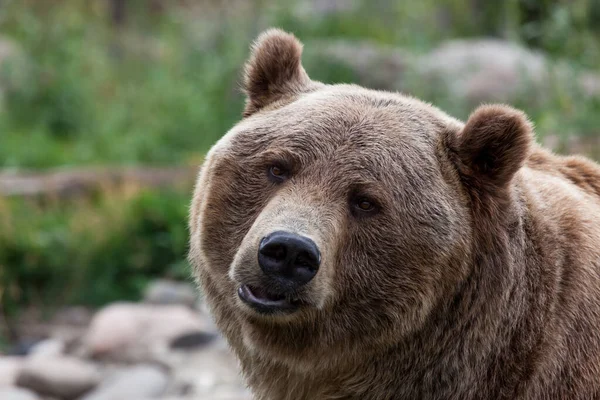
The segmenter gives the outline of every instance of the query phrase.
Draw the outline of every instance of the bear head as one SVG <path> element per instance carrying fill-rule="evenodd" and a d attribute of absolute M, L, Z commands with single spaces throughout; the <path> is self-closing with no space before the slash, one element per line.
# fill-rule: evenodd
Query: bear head
<path fill-rule="evenodd" d="M 486 105 L 475 110 L 465 124 L 432 106 L 405 95 L 369 90 L 353 85 L 327 85 L 311 80 L 301 65 L 302 44 L 293 36 L 279 30 L 270 30 L 259 36 L 245 70 L 244 90 L 248 96 L 243 119 L 211 149 L 202 167 L 192 205 L 190 258 L 219 324 L 241 358 L 254 354 L 299 368 L 322 368 L 370 351 L 379 351 L 417 334 L 438 307 L 449 302 L 473 269 L 480 241 L 494 241 L 494 227 L 505 222 L 511 202 L 513 179 L 528 157 L 532 144 L 532 128 L 523 113 L 503 105 Z"/>

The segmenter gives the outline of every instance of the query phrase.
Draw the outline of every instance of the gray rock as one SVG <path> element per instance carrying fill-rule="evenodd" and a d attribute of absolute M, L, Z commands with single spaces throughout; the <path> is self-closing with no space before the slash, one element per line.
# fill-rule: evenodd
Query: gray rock
<path fill-rule="evenodd" d="M 188 385 L 192 393 L 199 399 L 213 399 L 229 398 L 233 399 L 237 398 L 242 399 L 250 398 L 249 393 L 244 384 L 240 374 L 237 361 L 230 351 L 225 342 L 221 339 L 211 346 L 201 352 L 188 353 L 186 359 L 180 359 L 176 366 L 172 371 L 174 382 Z"/>
<path fill-rule="evenodd" d="M 348 67 L 356 74 L 359 84 L 378 89 L 412 92 L 416 83 L 420 90 L 426 89 L 444 94 L 473 106 L 482 102 L 511 102 L 524 97 L 533 102 L 543 102 L 557 88 L 564 92 L 591 97 L 600 97 L 600 74 L 590 71 L 578 71 L 571 65 L 562 61 L 552 61 L 545 54 L 508 41 L 489 39 L 448 40 L 428 53 L 420 54 L 397 48 L 379 45 L 371 42 L 333 41 L 318 41 L 306 47 L 308 59 L 323 60 L 332 60 Z"/>
<path fill-rule="evenodd" d="M 152 304 L 179 304 L 186 305 L 190 307 L 194 306 L 197 300 L 198 295 L 198 291 L 192 284 L 183 282 L 176 282 L 168 280 L 156 280 L 148 285 L 144 295 L 144 302 Z"/>
<path fill-rule="evenodd" d="M 53 316 L 52 321 L 54 324 L 72 327 L 77 326 L 87 326 L 90 322 L 92 318 L 93 314 L 92 310 L 86 307 L 78 306 L 68 306 L 58 310 Z"/>
<path fill-rule="evenodd" d="M 205 346 L 209 344 L 215 340 L 217 336 L 215 333 L 211 333 L 199 331 L 197 332 L 193 332 L 179 336 L 170 342 L 170 348 L 180 350 L 188 350 L 197 349 Z"/>
<path fill-rule="evenodd" d="M 7 350 L 6 354 L 13 356 L 24 356 L 29 355 L 33 347 L 45 339 L 38 337 L 22 337 Z"/>
<path fill-rule="evenodd" d="M 119 371 L 110 376 L 92 392 L 86 395 L 82 400 L 109 400 L 142 399 L 155 399 L 162 395 L 166 390 L 168 383 L 167 375 L 158 367 L 146 365 L 140 365 Z"/>
<path fill-rule="evenodd" d="M 179 396 L 162 396 L 161 395 L 160 400 L 200 400 L 196 397 L 192 396 L 187 396 L 183 397 Z M 145 397 L 147 398 L 142 398 L 130 399 L 133 400 L 150 400 L 154 398 Z M 209 398 L 204 398 L 201 400 L 216 400 L 211 397 Z M 240 399 L 238 400 L 242 400 L 244 399 Z"/>
<path fill-rule="evenodd" d="M 143 304 L 118 303 L 107 307 L 97 313 L 83 340 L 83 353 L 93 357 L 122 362 L 143 362 L 160 361 L 158 358 L 167 351 L 172 341 L 188 334 L 202 332 L 211 332 L 211 324 L 198 313 L 183 305 L 164 305 L 158 306 Z"/>
<path fill-rule="evenodd" d="M 551 76 L 553 67 L 542 53 L 527 49 L 515 43 L 491 39 L 477 39 L 473 40 L 452 40 L 445 43 L 419 59 L 416 68 L 423 76 L 445 85 L 451 94 L 474 103 L 485 101 L 509 101 L 529 89 L 544 90 L 548 80 Z"/>
<path fill-rule="evenodd" d="M 0 399 L 5 400 L 39 400 L 39 397 L 34 393 L 26 389 L 14 387 L 0 387 Z"/>
<path fill-rule="evenodd" d="M 240 389 L 230 388 L 220 388 L 210 395 L 201 397 L 202 399 L 219 400 L 252 400 L 252 395 L 248 390 L 244 389 L 244 390 Z"/>
<path fill-rule="evenodd" d="M 95 365 L 72 357 L 52 357 L 36 357 L 28 359 L 21 368 L 16 380 L 18 386 L 30 389 L 40 394 L 68 400 L 75 399 L 84 394 L 96 386 L 100 380 L 100 373 Z"/>
<path fill-rule="evenodd" d="M 30 357 L 59 357 L 64 353 L 65 349 L 65 343 L 57 339 L 51 339 L 46 339 L 36 344 L 31 348 L 30 353 Z"/>
<path fill-rule="evenodd" d="M 13 385 L 16 383 L 16 379 L 21 369 L 24 362 L 24 358 L 20 357 L 12 356 L 0 356 L 0 387 Z"/>

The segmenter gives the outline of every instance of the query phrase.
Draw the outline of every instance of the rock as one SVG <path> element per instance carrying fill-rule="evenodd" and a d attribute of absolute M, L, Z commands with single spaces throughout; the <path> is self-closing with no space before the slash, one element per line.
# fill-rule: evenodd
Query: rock
<path fill-rule="evenodd" d="M 169 396 L 165 397 L 161 396 L 159 400 L 200 400 L 196 397 L 192 397 L 188 396 L 183 397 L 179 396 Z M 148 398 L 131 399 L 134 400 L 150 400 L 154 398 L 150 398 L 146 397 Z M 210 398 L 205 398 L 201 400 L 216 400 L 212 397 L 208 397 Z M 246 400 L 241 398 L 240 398 L 239 400 Z"/>
<path fill-rule="evenodd" d="M 512 102 L 525 97 L 532 102 L 542 102 L 555 90 L 591 97 L 600 97 L 600 76 L 597 72 L 585 71 L 577 72 L 573 66 L 561 61 L 552 61 L 544 54 L 507 41 L 492 39 L 449 40 L 426 54 L 418 54 L 398 48 L 383 46 L 369 42 L 335 41 L 316 42 L 313 50 L 307 51 L 307 56 L 320 60 L 325 59 L 337 62 L 348 67 L 356 74 L 359 84 L 379 89 L 413 92 L 415 81 L 419 91 L 430 90 L 437 94 L 441 93 L 473 106 L 482 102 Z"/>
<path fill-rule="evenodd" d="M 252 396 L 248 391 L 242 392 L 238 390 L 226 390 L 224 389 L 203 397 L 191 396 L 180 397 L 178 396 L 160 397 L 160 400 L 200 400 L 198 399 L 207 400 L 252 400 Z M 137 399 L 127 399 L 130 400 L 151 400 L 151 398 Z"/>
<path fill-rule="evenodd" d="M 30 353 L 30 357 L 56 357 L 60 356 L 64 353 L 65 349 L 65 343 L 57 339 L 46 339 L 36 344 L 31 348 Z"/>
<path fill-rule="evenodd" d="M 41 172 L 37 171 L 14 171 L 9 170 L 0 172 L 0 196 L 37 197 L 55 196 L 64 199 L 91 195 L 101 188 L 107 187 L 116 188 L 132 186 L 147 188 L 161 188 L 186 187 L 193 183 L 197 173 L 196 168 L 186 167 L 155 168 L 143 167 L 116 167 L 112 168 L 81 168 L 67 169 L 63 168 Z"/>
<path fill-rule="evenodd" d="M 40 338 L 33 338 L 25 337 L 21 338 L 7 350 L 7 354 L 13 356 L 27 356 L 36 345 L 44 340 Z"/>
<path fill-rule="evenodd" d="M 92 392 L 83 397 L 82 400 L 114 400 L 153 399 L 157 398 L 163 394 L 167 388 L 168 380 L 167 376 L 159 367 L 141 365 L 122 370 L 109 377 Z"/>
<path fill-rule="evenodd" d="M 197 289 L 191 284 L 183 282 L 176 282 L 168 280 L 156 280 L 148 285 L 144 297 L 144 302 L 152 304 L 181 304 L 193 307 L 197 301 L 198 293 Z"/>
<path fill-rule="evenodd" d="M 84 394 L 96 386 L 100 380 L 100 375 L 98 370 L 95 365 L 72 357 L 49 357 L 36 357 L 28 359 L 22 367 L 17 377 L 17 385 L 34 391 L 43 395 L 52 396 L 67 400 L 71 399 L 75 399 Z"/>
<path fill-rule="evenodd" d="M 220 390 L 210 396 L 210 400 L 252 400 L 252 394 L 247 390 Z"/>
<path fill-rule="evenodd" d="M 71 327 L 76 326 L 86 326 L 90 323 L 92 316 L 92 311 L 86 307 L 78 306 L 68 306 L 70 307 L 65 307 L 58 310 L 53 317 L 52 322 L 58 325 L 63 325 Z"/>
<path fill-rule="evenodd" d="M 93 313 L 89 309 L 82 307 L 65 307 L 57 310 L 50 319 L 38 309 L 28 309 L 21 312 L 15 322 L 15 335 L 19 341 L 10 348 L 9 353 L 15 355 L 28 355 L 34 352 L 47 354 L 51 351 L 55 356 L 64 353 L 71 353 L 73 348 L 78 345 L 87 329 Z"/>
<path fill-rule="evenodd" d="M 202 347 L 212 342 L 217 336 L 216 334 L 199 331 L 182 335 L 174 339 L 170 343 L 170 348 L 175 349 L 183 350 L 188 349 L 192 349 Z"/>
<path fill-rule="evenodd" d="M 249 392 L 246 388 L 240 375 L 237 361 L 230 351 L 225 341 L 221 339 L 214 344 L 201 352 L 189 353 L 187 357 L 179 361 L 176 368 L 172 370 L 174 384 L 186 385 L 190 387 L 190 392 L 194 394 L 194 398 L 203 399 L 219 399 L 224 398 L 237 399 L 250 399 Z"/>
<path fill-rule="evenodd" d="M 515 43 L 500 40 L 488 39 L 476 39 L 474 40 L 452 40 L 445 43 L 419 59 L 417 69 L 423 76 L 445 85 L 452 95 L 465 99 L 473 103 L 478 103 L 484 101 L 508 101 L 532 88 L 539 90 L 544 89 L 551 74 L 551 65 L 543 54 L 525 48 Z"/>
<path fill-rule="evenodd" d="M 171 396 L 167 397 L 162 397 L 161 395 L 160 400 L 196 400 L 196 399 L 188 397 Z M 137 398 L 133 400 L 147 400 L 156 399 L 147 397 L 145 398 Z M 211 399 L 204 399 L 207 400 L 213 400 Z"/>
<path fill-rule="evenodd" d="M 34 393 L 26 389 L 14 387 L 0 387 L 0 399 L 5 400 L 39 400 L 39 397 Z"/>
<path fill-rule="evenodd" d="M 16 383 L 16 379 L 22 367 L 24 360 L 22 357 L 0 356 L 0 387 L 8 386 L 12 386 Z M 2 399 L 1 395 L 0 399 Z"/>
<path fill-rule="evenodd" d="M 166 305 L 156 306 L 144 304 L 118 303 L 107 307 L 98 312 L 94 318 L 83 340 L 83 352 L 93 357 L 128 362 L 153 361 L 167 350 L 172 341 L 184 335 L 201 332 L 211 332 L 210 323 L 188 307 L 180 305 Z"/>

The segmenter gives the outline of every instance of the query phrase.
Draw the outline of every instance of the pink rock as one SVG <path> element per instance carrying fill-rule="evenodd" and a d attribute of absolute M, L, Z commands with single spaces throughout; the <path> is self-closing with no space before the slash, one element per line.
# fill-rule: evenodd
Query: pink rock
<path fill-rule="evenodd" d="M 100 310 L 93 319 L 83 343 L 85 352 L 94 357 L 103 357 L 125 361 L 135 361 L 146 360 L 153 357 L 147 355 L 157 347 L 165 347 L 174 339 L 184 334 L 209 330 L 209 324 L 197 313 L 182 305 L 158 305 L 117 303 Z"/>
<path fill-rule="evenodd" d="M 21 370 L 24 360 L 22 357 L 0 356 L 0 387 L 7 386 L 12 386 L 16 381 L 17 376 Z"/>
<path fill-rule="evenodd" d="M 67 400 L 72 399 L 76 399 L 96 386 L 100 381 L 101 377 L 99 371 L 95 365 L 73 357 L 59 356 L 61 357 L 39 357 L 29 358 L 23 365 L 17 377 L 17 385 L 34 391 L 41 394 Z"/>
<path fill-rule="evenodd" d="M 8 387 L 0 387 L 0 399 L 5 400 L 39 400 L 39 397 L 34 393 L 26 389 L 19 388 L 7 386 Z"/>

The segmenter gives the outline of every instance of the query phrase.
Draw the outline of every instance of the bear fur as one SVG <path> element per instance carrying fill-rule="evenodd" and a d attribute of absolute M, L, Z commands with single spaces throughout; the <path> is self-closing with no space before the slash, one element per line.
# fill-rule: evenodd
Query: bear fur
<path fill-rule="evenodd" d="M 246 67 L 244 87 L 248 97 L 243 119 L 210 150 L 199 174 L 190 215 L 190 260 L 217 324 L 240 361 L 243 374 L 257 400 L 344 399 L 600 399 L 600 166 L 582 157 L 560 157 L 536 145 L 531 124 L 523 113 L 504 105 L 481 105 L 464 123 L 423 102 L 401 94 L 369 90 L 353 85 L 328 85 L 310 80 L 301 64 L 302 44 L 292 35 L 273 28 L 259 36 Z M 238 291 L 243 284 L 267 285 L 255 256 L 262 237 L 278 229 L 294 232 L 312 239 L 321 252 L 320 267 L 313 280 L 285 298 L 303 305 L 293 313 L 260 314 L 239 300 Z M 277 166 L 277 180 L 268 174 Z"/>

